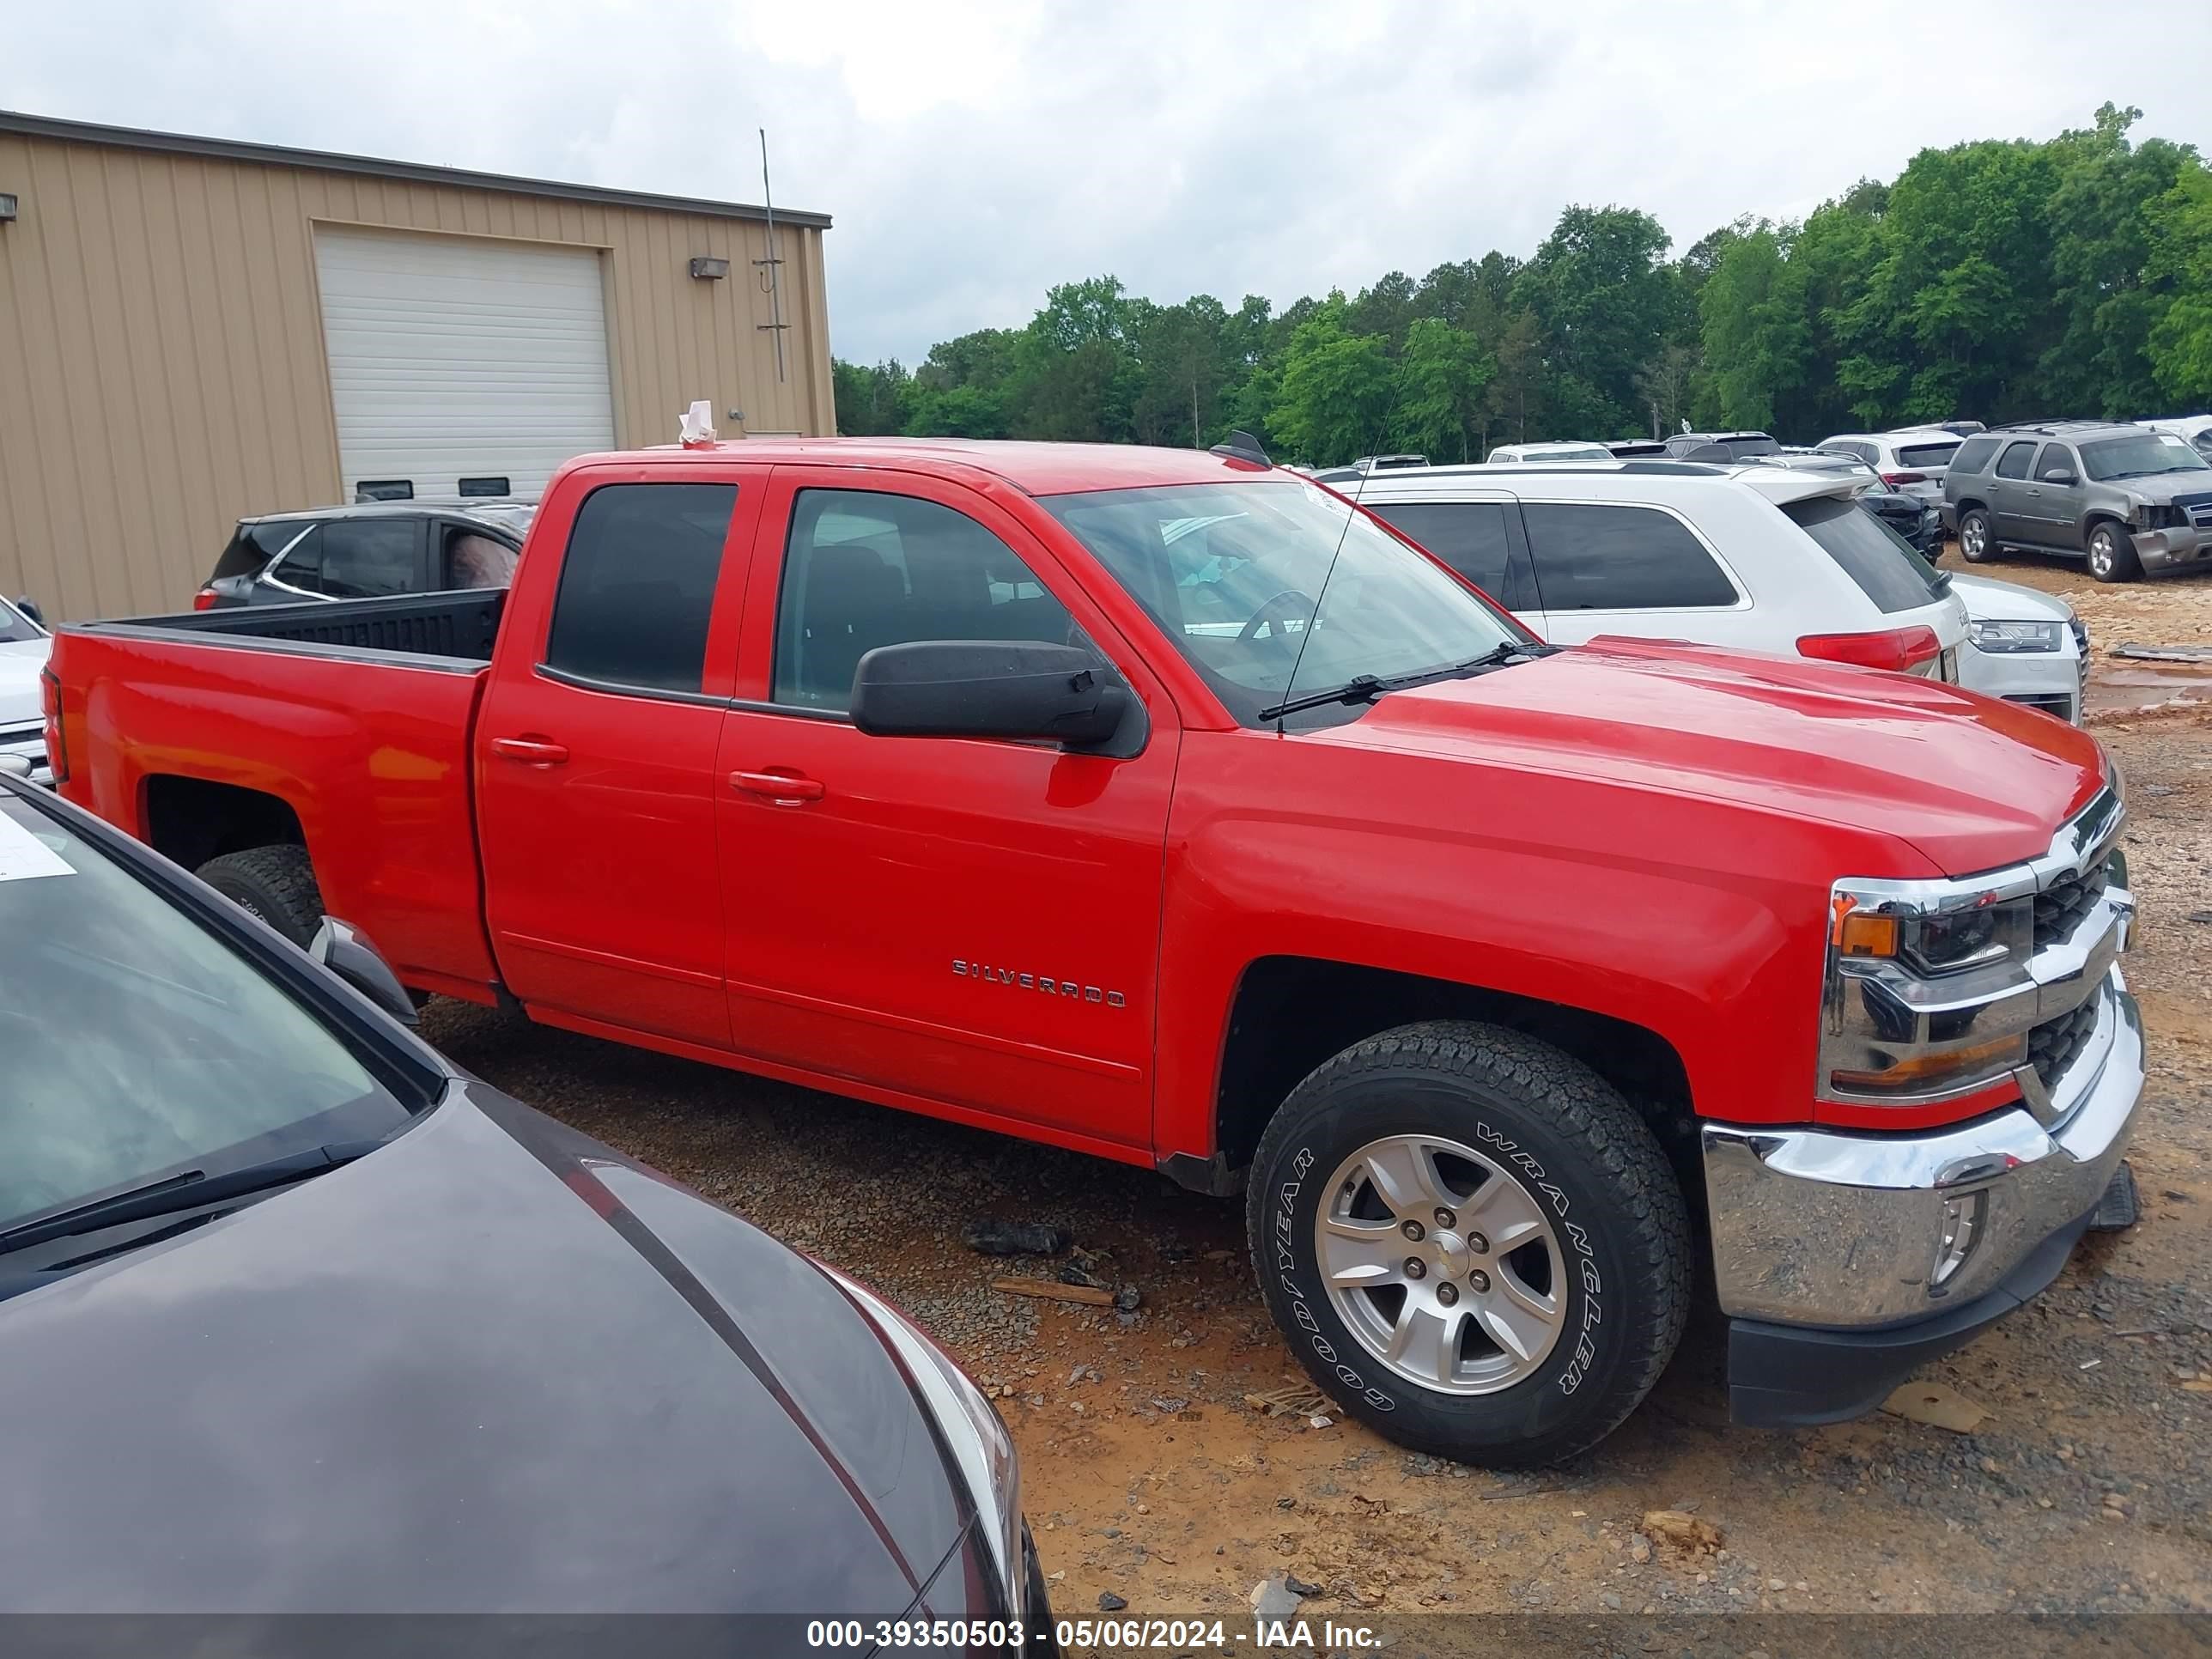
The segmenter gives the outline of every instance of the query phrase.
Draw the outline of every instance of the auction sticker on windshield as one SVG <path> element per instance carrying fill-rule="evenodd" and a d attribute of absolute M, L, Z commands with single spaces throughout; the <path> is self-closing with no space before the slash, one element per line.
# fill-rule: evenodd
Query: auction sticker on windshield
<path fill-rule="evenodd" d="M 8 813 L 0 812 L 0 882 L 44 877 L 72 875 L 76 873 L 69 864 Z"/>

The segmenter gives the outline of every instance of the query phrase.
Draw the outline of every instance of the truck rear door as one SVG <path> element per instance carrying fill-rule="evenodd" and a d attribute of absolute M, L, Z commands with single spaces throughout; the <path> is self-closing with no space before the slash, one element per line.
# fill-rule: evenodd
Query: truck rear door
<path fill-rule="evenodd" d="M 574 1027 L 645 1033 L 720 1048 L 728 1045 L 721 896 L 715 846 L 715 753 L 735 669 L 738 607 L 767 468 L 701 463 L 672 480 L 666 469 L 614 466 L 571 474 L 532 530 L 537 555 L 524 561 L 501 632 L 477 744 L 478 816 L 487 919 L 504 984 L 540 1018 Z"/>
<path fill-rule="evenodd" d="M 732 1041 L 740 1052 L 800 1074 L 851 1080 L 902 1103 L 970 1119 L 1019 1121 L 1066 1143 L 1123 1156 L 1152 1145 L 1151 1078 L 1164 835 L 1180 732 L 1171 703 L 1028 524 L 957 483 L 915 474 L 780 465 L 770 489 L 746 609 L 737 698 L 724 722 L 717 771 Z M 1119 759 L 1031 743 L 864 736 L 846 714 L 856 664 L 871 647 L 925 639 L 1020 639 L 1094 645 L 1146 706 L 1151 724 L 1141 751 Z"/>

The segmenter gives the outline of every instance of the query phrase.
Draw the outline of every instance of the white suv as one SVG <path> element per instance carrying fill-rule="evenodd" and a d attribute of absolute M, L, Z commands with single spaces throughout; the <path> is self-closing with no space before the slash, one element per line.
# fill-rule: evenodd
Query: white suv
<path fill-rule="evenodd" d="M 1892 488 L 1940 502 L 1949 460 L 1964 441 L 1957 433 L 1938 427 L 1902 428 L 1883 433 L 1836 434 L 1822 441 L 1815 448 L 1850 455 L 1870 465 Z"/>
<path fill-rule="evenodd" d="M 1956 681 L 1968 617 L 1948 582 L 1858 506 L 1850 477 L 1762 467 L 1635 462 L 1444 467 L 1367 479 L 1360 503 L 1482 587 L 1549 641 L 1573 645 L 1607 633 L 1798 654 Z"/>

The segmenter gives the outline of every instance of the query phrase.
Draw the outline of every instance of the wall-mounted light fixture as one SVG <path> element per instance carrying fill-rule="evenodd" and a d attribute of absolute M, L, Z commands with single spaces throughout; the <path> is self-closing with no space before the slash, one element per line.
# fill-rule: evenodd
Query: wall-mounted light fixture
<path fill-rule="evenodd" d="M 18 198 L 13 193 L 0 192 L 0 222 L 13 222 L 18 215 Z"/>
<path fill-rule="evenodd" d="M 707 280 L 722 280 L 728 276 L 731 263 L 726 258 L 702 256 L 695 256 L 690 258 L 689 265 L 690 275 L 694 278 Z"/>

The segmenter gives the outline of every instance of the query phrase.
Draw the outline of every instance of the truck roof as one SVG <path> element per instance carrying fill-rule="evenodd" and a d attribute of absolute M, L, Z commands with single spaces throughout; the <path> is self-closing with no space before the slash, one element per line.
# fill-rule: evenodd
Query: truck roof
<path fill-rule="evenodd" d="M 1030 495 L 1038 496 L 1092 490 L 1248 480 L 1266 471 L 1252 463 L 1199 450 L 1125 445 L 900 437 L 732 439 L 689 448 L 670 444 L 641 451 L 579 457 L 572 465 L 650 459 L 657 465 L 696 456 L 702 462 L 737 460 L 854 466 L 873 465 L 926 471 L 945 465 L 988 473 Z"/>

